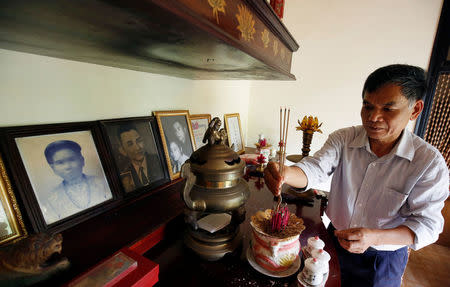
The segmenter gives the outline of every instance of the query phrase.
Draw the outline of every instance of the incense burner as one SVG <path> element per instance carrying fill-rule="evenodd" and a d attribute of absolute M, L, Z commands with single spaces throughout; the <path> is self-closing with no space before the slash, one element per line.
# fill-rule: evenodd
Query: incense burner
<path fill-rule="evenodd" d="M 245 219 L 245 212 L 244 205 L 249 195 L 249 189 L 247 183 L 243 179 L 245 164 L 236 152 L 224 144 L 227 135 L 223 129 L 219 130 L 221 123 L 219 118 L 213 118 L 202 140 L 209 143 L 193 153 L 188 161 L 183 165 L 181 174 L 186 180 L 181 196 L 186 205 L 185 212 L 186 231 L 185 240 L 186 245 L 203 258 L 211 261 L 220 259 L 227 253 L 235 250 L 241 241 L 239 226 Z M 213 213 L 227 213 L 231 215 L 231 224 L 212 234 L 198 227 L 198 220 Z"/>
<path fill-rule="evenodd" d="M 299 238 L 301 233 L 304 229 L 303 222 L 300 218 L 298 222 L 299 226 L 298 231 L 296 234 L 289 236 L 278 236 L 274 234 L 269 234 L 262 228 L 261 223 L 266 220 L 269 221 L 272 213 L 270 209 L 263 212 L 259 211 L 256 215 L 252 216 L 250 224 L 252 229 L 251 247 L 256 263 L 266 270 L 273 272 L 281 272 L 287 270 L 297 260 L 299 260 L 299 254 L 301 248 Z"/>

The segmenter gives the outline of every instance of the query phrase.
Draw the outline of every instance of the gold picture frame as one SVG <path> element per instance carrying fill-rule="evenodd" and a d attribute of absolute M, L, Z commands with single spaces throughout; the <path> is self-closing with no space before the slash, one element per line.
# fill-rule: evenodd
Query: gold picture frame
<path fill-rule="evenodd" d="M 0 154 L 0 224 L 0 245 L 19 240 L 27 235 L 27 232 L 15 197 L 12 189 L 11 184 L 7 175 L 5 166 L 2 158 Z M 6 219 L 6 222 L 3 222 L 2 219 Z M 6 227 L 4 226 L 6 223 Z"/>
<path fill-rule="evenodd" d="M 202 142 L 205 133 L 211 120 L 211 115 L 209 114 L 192 114 L 194 115 L 190 115 L 191 126 L 193 133 L 195 145 L 196 150 L 206 144 Z"/>
<path fill-rule="evenodd" d="M 231 148 L 233 148 L 233 150 L 239 154 L 241 154 L 245 153 L 245 149 L 242 132 L 240 117 L 239 113 L 233 113 L 231 114 L 225 114 L 224 117 L 225 127 L 227 132 L 228 138 L 228 143 Z M 233 146 L 234 143 L 234 148 Z"/>
<path fill-rule="evenodd" d="M 191 155 L 195 149 L 195 142 L 192 130 L 189 111 L 187 110 L 176 110 L 172 111 L 158 111 L 154 112 L 157 122 L 163 145 L 164 152 L 171 180 L 176 179 L 180 177 L 181 166 Z"/>

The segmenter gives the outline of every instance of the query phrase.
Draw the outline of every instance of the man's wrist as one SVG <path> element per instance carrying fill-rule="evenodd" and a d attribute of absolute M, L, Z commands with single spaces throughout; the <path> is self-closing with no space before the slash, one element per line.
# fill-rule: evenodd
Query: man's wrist
<path fill-rule="evenodd" d="M 382 245 L 383 243 L 381 242 L 383 237 L 382 234 L 383 234 L 383 230 L 379 229 L 372 229 L 372 242 L 371 246 Z"/>

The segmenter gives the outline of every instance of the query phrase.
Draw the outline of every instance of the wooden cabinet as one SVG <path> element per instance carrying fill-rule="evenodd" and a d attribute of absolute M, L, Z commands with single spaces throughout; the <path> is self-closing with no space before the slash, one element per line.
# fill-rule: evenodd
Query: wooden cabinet
<path fill-rule="evenodd" d="M 200 0 L 81 0 L 77 1 L 65 0 L 19 0 L 15 1 L 3 1 L 0 5 L 0 48 L 135 70 L 191 79 L 253 79 L 276 80 L 295 80 L 295 76 L 290 73 L 292 54 L 299 48 L 297 43 L 266 1 L 262 0 L 220 0 L 216 1 Z"/>

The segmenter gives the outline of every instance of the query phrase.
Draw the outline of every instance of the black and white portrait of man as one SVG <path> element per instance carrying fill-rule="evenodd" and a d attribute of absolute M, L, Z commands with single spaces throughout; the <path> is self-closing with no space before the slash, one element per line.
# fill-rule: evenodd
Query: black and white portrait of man
<path fill-rule="evenodd" d="M 126 192 L 131 192 L 140 188 L 148 186 L 152 186 L 159 181 L 165 178 L 163 161 L 158 152 L 155 137 L 149 121 L 137 120 L 131 120 L 129 121 L 121 121 L 106 124 L 107 133 L 112 147 L 114 160 L 118 168 L 119 174 L 123 187 Z"/>

